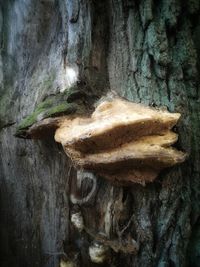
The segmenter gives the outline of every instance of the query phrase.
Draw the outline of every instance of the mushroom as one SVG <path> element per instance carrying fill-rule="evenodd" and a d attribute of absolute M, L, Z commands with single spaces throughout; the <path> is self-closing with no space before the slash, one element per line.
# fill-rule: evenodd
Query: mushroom
<path fill-rule="evenodd" d="M 182 162 L 185 160 L 186 154 L 171 147 L 178 140 L 178 135 L 171 130 L 175 125 L 180 117 L 180 113 L 173 113 L 144 106 L 140 104 L 136 104 L 120 98 L 115 98 L 110 101 L 105 101 L 100 104 L 89 118 L 84 118 L 78 117 L 73 119 L 67 118 L 60 125 L 55 134 L 55 140 L 61 143 L 66 153 L 72 160 L 77 168 L 81 168 L 92 171 L 113 181 L 125 182 L 129 181 L 143 184 L 146 182 L 152 182 L 158 175 L 162 169 L 169 167 Z"/>
<path fill-rule="evenodd" d="M 181 115 L 178 113 L 171 113 L 165 110 L 145 106 L 141 104 L 137 104 L 115 96 L 111 98 L 102 100 L 97 106 L 93 113 L 89 115 L 70 115 L 52 118 L 47 118 L 32 125 L 28 130 L 28 136 L 40 136 L 40 133 L 47 131 L 55 132 L 55 140 L 62 144 L 65 152 L 72 160 L 77 169 L 84 169 L 106 178 L 113 182 L 117 182 L 124 185 L 128 182 L 140 183 L 143 184 L 154 181 L 161 171 L 161 170 L 183 162 L 186 157 L 185 153 L 174 148 L 171 146 L 178 140 L 178 135 L 171 130 L 175 126 Z"/>

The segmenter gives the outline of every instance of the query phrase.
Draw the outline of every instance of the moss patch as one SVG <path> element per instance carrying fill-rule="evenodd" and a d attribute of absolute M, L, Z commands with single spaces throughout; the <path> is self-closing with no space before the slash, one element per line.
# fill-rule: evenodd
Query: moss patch
<path fill-rule="evenodd" d="M 24 135 L 24 132 L 35 123 L 49 117 L 53 117 L 65 114 L 66 115 L 70 114 L 75 113 L 78 108 L 76 104 L 74 103 L 63 103 L 56 106 L 50 107 L 46 107 L 46 102 L 43 107 L 43 105 L 39 105 L 33 113 L 27 117 L 21 122 L 17 128 L 16 132 L 16 136 L 19 136 Z"/>
<path fill-rule="evenodd" d="M 58 116 L 71 114 L 75 113 L 79 110 L 80 112 L 81 106 L 81 102 L 80 104 L 81 99 L 85 96 L 85 92 L 78 90 L 80 89 L 76 86 L 70 88 L 64 92 L 53 95 L 48 96 L 46 99 L 37 106 L 33 113 L 26 117 L 19 125 L 16 130 L 16 134 L 15 135 L 19 137 L 24 137 L 27 129 L 37 122 L 49 117 L 53 117 Z"/>

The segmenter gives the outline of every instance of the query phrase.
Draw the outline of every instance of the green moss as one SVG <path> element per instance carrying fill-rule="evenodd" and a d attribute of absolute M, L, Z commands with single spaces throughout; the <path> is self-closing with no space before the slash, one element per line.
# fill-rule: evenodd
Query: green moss
<path fill-rule="evenodd" d="M 46 103 L 41 103 L 32 114 L 25 118 L 20 124 L 17 129 L 16 134 L 16 135 L 20 135 L 21 134 L 31 126 L 38 121 L 42 121 L 40 120 L 50 117 L 54 117 L 63 114 L 67 115 L 72 113 L 76 112 L 77 108 L 77 105 L 73 103 L 71 104 L 70 104 L 66 102 L 64 103 L 63 103 L 53 107 L 48 107 L 50 106 Z"/>
<path fill-rule="evenodd" d="M 67 104 L 66 106 L 66 103 L 62 103 L 64 104 L 61 104 L 48 110 L 46 115 L 49 117 L 50 115 L 51 117 L 61 114 L 70 114 L 76 111 L 77 109 L 77 108 L 76 104 Z"/>
<path fill-rule="evenodd" d="M 45 101 L 40 103 L 37 107 L 36 109 L 39 110 L 43 110 L 44 109 L 45 110 L 52 107 L 53 103 L 53 99 L 46 99 Z"/>
<path fill-rule="evenodd" d="M 40 104 L 38 106 L 33 113 L 24 119 L 20 124 L 17 129 L 17 131 L 19 131 L 25 129 L 29 127 L 36 122 L 37 122 L 37 120 L 38 116 L 49 109 L 53 103 L 52 104 L 52 100 L 45 100 L 47 101 L 43 102 Z"/>
<path fill-rule="evenodd" d="M 17 128 L 15 136 L 22 136 L 20 137 L 26 136 L 26 132 L 28 128 L 32 126 L 35 123 L 49 117 L 53 117 L 57 116 L 66 115 L 74 113 L 78 111 L 81 112 L 82 107 L 80 102 L 83 97 L 85 96 L 85 92 L 81 91 L 80 90 L 77 86 L 73 86 L 62 93 L 60 93 L 53 95 L 48 96 L 47 99 L 46 99 L 37 106 L 33 113 L 28 116 L 21 122 Z M 78 103 L 74 102 L 78 101 Z"/>

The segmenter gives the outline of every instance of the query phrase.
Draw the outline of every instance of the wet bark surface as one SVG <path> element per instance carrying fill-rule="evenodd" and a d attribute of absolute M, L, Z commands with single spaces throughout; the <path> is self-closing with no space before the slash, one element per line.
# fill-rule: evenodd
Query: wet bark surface
<path fill-rule="evenodd" d="M 199 163 L 200 127 L 199 84 L 200 30 L 199 1 L 158 1 L 154 0 L 128 1 L 117 0 L 109 1 L 15 0 L 1 1 L 0 22 L 1 45 L 0 64 L 0 198 L 0 220 L 1 266 L 58 266 L 60 259 L 71 262 L 76 266 L 96 266 L 89 258 L 88 250 L 96 241 L 108 249 L 108 256 L 102 266 L 157 266 L 161 267 L 174 266 L 198 266 L 200 254 L 199 248 L 200 242 L 200 170 Z M 71 81 L 66 75 L 70 67 L 77 75 L 77 81 L 83 89 L 87 86 L 92 96 L 100 96 L 110 90 L 116 91 L 119 95 L 135 102 L 153 106 L 165 106 L 169 111 L 182 113 L 182 118 L 176 129 L 179 135 L 178 148 L 187 152 L 189 156 L 186 162 L 179 166 L 163 171 L 153 183 L 143 186 L 134 184 L 128 187 L 120 187 L 90 173 L 76 172 L 60 146 L 51 139 L 41 141 L 25 140 L 14 137 L 17 124 L 26 116 L 33 112 L 35 106 L 48 96 L 64 90 L 70 86 Z M 84 227 L 80 232 L 72 223 L 71 216 L 78 213 L 83 217 Z"/>

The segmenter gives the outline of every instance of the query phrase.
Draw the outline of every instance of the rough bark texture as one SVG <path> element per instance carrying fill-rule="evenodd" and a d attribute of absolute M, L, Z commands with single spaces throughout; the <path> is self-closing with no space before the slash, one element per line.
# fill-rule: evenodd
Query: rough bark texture
<path fill-rule="evenodd" d="M 44 266 L 53 267 L 58 265 L 61 258 L 66 261 L 72 261 L 78 266 L 97 266 L 90 261 L 88 250 L 95 240 L 108 247 L 109 255 L 103 266 L 133 266 L 142 267 L 157 266 L 161 267 L 174 266 L 199 266 L 200 248 L 200 169 L 199 165 L 200 127 L 199 83 L 198 78 L 200 70 L 200 23 L 199 0 L 182 1 L 178 0 L 141 0 L 135 1 L 125 0 L 100 1 L 78 0 L 9 0 L 1 1 L 0 20 L 1 47 L 0 62 L 0 130 L 0 214 L 1 266 L 31 267 Z M 163 172 L 153 183 L 146 186 L 134 185 L 127 188 L 115 187 L 101 177 L 97 177 L 89 173 L 76 173 L 60 146 L 52 140 L 37 141 L 18 139 L 13 136 L 16 130 L 16 125 L 27 115 L 33 112 L 35 106 L 48 96 L 64 90 L 70 85 L 71 80 L 66 78 L 66 73 L 69 66 L 77 73 L 81 88 L 89 87 L 93 95 L 100 95 L 110 89 L 130 100 L 150 105 L 166 106 L 170 111 L 182 113 L 182 119 L 177 128 L 180 138 L 177 146 L 190 154 L 189 159 L 182 165 Z M 84 228 L 80 233 L 71 222 L 71 214 L 82 213 L 84 221 Z"/>

